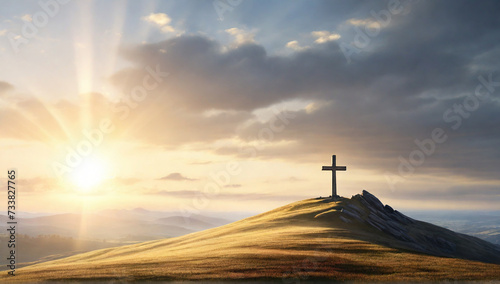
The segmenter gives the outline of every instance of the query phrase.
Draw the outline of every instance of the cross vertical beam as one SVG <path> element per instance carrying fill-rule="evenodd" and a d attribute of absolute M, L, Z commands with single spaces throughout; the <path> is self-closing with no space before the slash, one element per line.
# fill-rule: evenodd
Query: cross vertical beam
<path fill-rule="evenodd" d="M 336 174 L 336 155 L 332 155 L 332 198 L 337 196 L 337 191 Z"/>
<path fill-rule="evenodd" d="M 337 196 L 337 188 L 336 175 L 336 171 L 345 171 L 347 170 L 346 166 L 337 166 L 336 163 L 336 155 L 332 155 L 332 165 L 330 166 L 323 166 L 322 169 L 323 171 L 328 170 L 328 171 L 332 171 L 332 199 L 334 199 L 335 200 Z"/>

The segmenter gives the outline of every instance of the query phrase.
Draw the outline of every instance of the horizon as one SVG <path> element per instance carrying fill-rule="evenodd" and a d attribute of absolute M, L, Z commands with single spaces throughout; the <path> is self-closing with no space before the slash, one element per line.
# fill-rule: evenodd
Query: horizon
<path fill-rule="evenodd" d="M 29 0 L 3 3 L 0 13 L 0 113 L 0 168 L 16 170 L 18 212 L 62 212 L 88 214 L 108 209 L 143 208 L 150 211 L 176 211 L 179 215 L 212 212 L 233 215 L 267 211 L 300 200 L 331 195 L 331 175 L 320 170 L 336 154 L 337 164 L 347 166 L 347 171 L 337 173 L 337 193 L 348 198 L 367 190 L 397 210 L 497 211 L 500 200 L 500 135 L 497 129 L 500 122 L 500 71 L 494 63 L 500 53 L 498 3 L 408 1 L 298 1 L 291 3 L 270 0 L 264 5 L 248 0 L 223 5 L 216 1 L 96 1 Z M 5 173 L 0 179 L 6 185 L 9 177 Z"/>

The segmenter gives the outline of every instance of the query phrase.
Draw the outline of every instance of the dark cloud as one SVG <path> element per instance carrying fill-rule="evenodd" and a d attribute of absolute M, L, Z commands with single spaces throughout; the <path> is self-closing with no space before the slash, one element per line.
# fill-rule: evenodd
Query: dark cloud
<path fill-rule="evenodd" d="M 0 81 L 0 96 L 4 94 L 6 92 L 13 89 L 14 87 L 9 83 L 2 81 Z"/>
<path fill-rule="evenodd" d="M 162 180 L 179 181 L 195 181 L 198 179 L 194 179 L 186 177 L 179 173 L 172 173 L 168 175 L 161 178 L 159 179 Z"/>
<path fill-rule="evenodd" d="M 160 66 L 173 74 L 167 83 L 154 93 L 160 105 L 166 108 L 173 107 L 189 110 L 195 117 L 208 110 L 223 110 L 235 113 L 248 113 L 256 109 L 295 99 L 314 101 L 319 107 L 314 111 L 297 111 L 294 118 L 284 131 L 274 134 L 272 141 L 264 141 L 265 146 L 254 151 L 245 151 L 244 147 L 227 146 L 215 149 L 216 153 L 249 157 L 248 153 L 253 152 L 260 158 L 278 158 L 296 161 L 317 161 L 333 153 L 343 153 L 351 164 L 384 171 L 395 171 L 400 163 L 399 156 L 406 158 L 417 148 L 415 140 L 429 139 L 434 128 L 442 128 L 449 139 L 437 147 L 435 152 L 426 159 L 419 172 L 464 175 L 484 179 L 498 179 L 496 168 L 500 167 L 500 134 L 496 129 L 500 122 L 498 86 L 489 99 L 478 102 L 478 109 L 461 118 L 461 125 L 457 130 L 451 127 L 455 124 L 443 119 L 445 113 L 463 104 L 466 97 L 474 92 L 481 83 L 477 76 L 489 77 L 491 73 L 494 82 L 500 81 L 500 70 L 494 63 L 500 47 L 500 21 L 496 14 L 499 4 L 494 1 L 477 2 L 467 1 L 415 1 L 404 14 L 393 16 L 391 22 L 358 54 L 348 63 L 339 45 L 352 39 L 356 35 L 354 27 L 344 27 L 344 33 L 341 39 L 287 55 L 274 55 L 259 44 L 246 44 L 228 50 L 216 41 L 200 36 L 184 36 L 123 51 L 123 55 L 138 66 Z M 259 142 L 259 131 L 270 127 L 268 122 L 248 122 L 249 114 L 233 125 L 229 132 L 221 131 L 210 139 L 237 137 L 246 142 Z M 379 11 L 387 7 L 386 1 L 375 1 L 368 4 L 355 3 L 356 8 L 343 18 L 374 19 L 370 11 Z M 140 81 L 132 75 L 140 69 L 122 71 L 113 77 L 114 82 L 128 82 L 124 86 L 129 89 Z M 210 122 L 203 126 L 213 125 L 216 131 L 218 123 Z M 188 139 L 171 142 L 190 143 Z M 273 142 L 290 142 L 282 145 Z"/>

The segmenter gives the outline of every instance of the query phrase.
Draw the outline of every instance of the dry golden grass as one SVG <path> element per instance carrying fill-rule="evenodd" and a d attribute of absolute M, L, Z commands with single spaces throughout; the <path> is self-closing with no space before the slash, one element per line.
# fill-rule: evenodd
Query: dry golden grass
<path fill-rule="evenodd" d="M 322 202 L 318 200 L 305 200 L 269 212 L 224 226 L 175 238 L 89 252 L 54 261 L 39 264 L 19 269 L 16 277 L 7 277 L 4 271 L 0 277 L 0 281 L 96 280 L 160 280 L 243 279 L 320 279 L 379 281 L 431 281 L 454 280 L 500 280 L 500 265 L 457 259 L 423 255 L 386 247 L 361 240 L 355 233 L 333 219 L 326 224 L 314 217 L 326 210 L 331 210 L 334 204 Z"/>

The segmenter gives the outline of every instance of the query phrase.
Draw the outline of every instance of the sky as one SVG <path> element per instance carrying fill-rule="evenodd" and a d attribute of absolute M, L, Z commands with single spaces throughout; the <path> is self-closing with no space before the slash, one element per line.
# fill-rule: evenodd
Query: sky
<path fill-rule="evenodd" d="M 331 195 L 331 172 L 321 172 L 321 166 L 331 164 L 331 155 L 337 155 L 337 164 L 347 166 L 347 171 L 337 173 L 339 195 L 349 197 L 366 189 L 397 209 L 499 210 L 500 195 L 500 99 L 500 22 L 498 1 L 298 1 L 217 0 L 213 1 L 144 1 L 22 0 L 1 2 L 0 19 L 0 168 L 17 170 L 18 210 L 34 212 L 70 212 L 136 208 L 193 213 L 210 211 L 231 212 L 262 212 L 297 200 Z M 7 173 L 0 180 L 7 182 Z"/>

